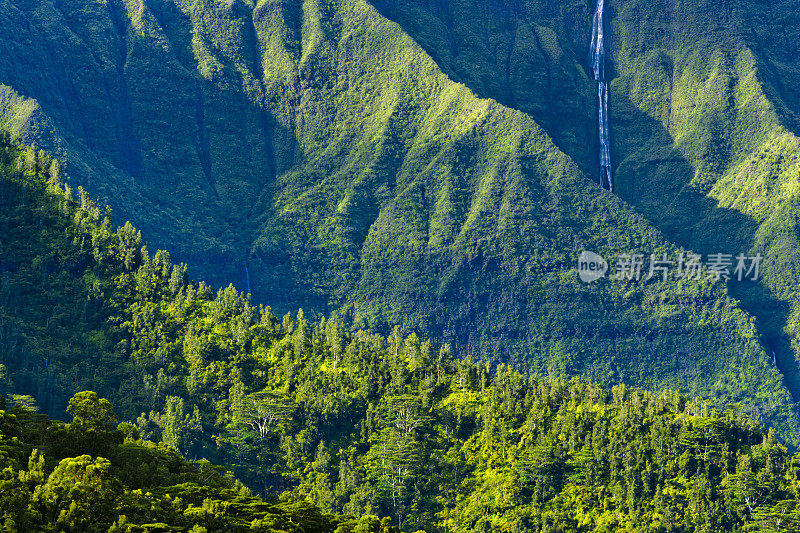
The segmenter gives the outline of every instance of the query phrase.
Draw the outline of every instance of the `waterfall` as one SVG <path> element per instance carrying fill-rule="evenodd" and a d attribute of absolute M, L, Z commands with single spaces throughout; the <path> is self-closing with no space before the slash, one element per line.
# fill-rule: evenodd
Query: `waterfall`
<path fill-rule="evenodd" d="M 608 119 L 608 85 L 605 75 L 605 55 L 603 22 L 604 0 L 598 0 L 593 20 L 592 39 L 590 53 L 590 65 L 595 79 L 598 83 L 598 115 L 600 148 L 599 155 L 599 180 L 601 187 L 613 192 L 613 185 L 611 169 L 610 146 L 610 137 Z"/>
<path fill-rule="evenodd" d="M 251 290 L 250 279 L 249 270 L 247 264 L 245 260 L 244 267 L 245 272 L 246 276 L 247 288 L 247 293 L 251 295 Z"/>

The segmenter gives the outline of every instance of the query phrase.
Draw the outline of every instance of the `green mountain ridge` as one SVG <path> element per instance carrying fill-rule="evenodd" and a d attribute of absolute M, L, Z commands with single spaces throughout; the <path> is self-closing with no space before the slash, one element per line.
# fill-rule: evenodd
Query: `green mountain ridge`
<path fill-rule="evenodd" d="M 255 297 L 282 312 L 300 307 L 387 332 L 396 324 L 474 356 L 490 356 L 536 372 L 559 371 L 590 376 L 605 383 L 623 381 L 655 389 L 665 387 L 751 403 L 754 417 L 787 420 L 793 408 L 787 398 L 776 416 L 773 405 L 755 407 L 759 393 L 785 395 L 770 366 L 771 357 L 749 319 L 723 289 L 708 283 L 582 284 L 575 277 L 575 261 L 583 248 L 611 257 L 620 253 L 673 253 L 678 250 L 620 200 L 590 185 L 581 169 L 592 166 L 584 154 L 576 165 L 528 115 L 476 97 L 467 88 L 449 80 L 416 42 L 365 2 L 246 3 L 165 2 L 13 2 L 5 0 L 0 27 L 16 29 L 0 45 L 0 78 L 37 103 L 4 92 L 4 121 L 48 148 L 67 150 L 72 178 L 113 206 L 118 220 L 132 219 L 152 241 L 213 279 L 249 283 Z M 550 73 L 555 82 L 544 94 L 515 99 L 570 152 L 577 154 L 592 125 L 584 123 L 593 106 L 585 102 L 560 122 L 543 115 L 550 94 L 562 88 L 576 103 L 591 85 L 580 65 L 588 42 L 579 31 L 567 40 L 558 36 L 581 25 L 578 4 L 566 11 L 574 22 L 555 26 L 528 25 L 540 43 L 541 59 L 505 78 L 522 86 L 555 58 L 563 65 Z M 25 116 L 31 106 L 51 121 L 38 129 Z M 519 36 L 513 57 L 525 56 L 531 43 Z M 793 391 L 792 369 L 783 350 L 780 364 Z M 53 50 L 69 50 L 66 61 L 54 61 Z M 550 16 L 553 6 L 531 11 L 537 17 Z M 743 364 L 754 369 L 733 379 Z"/>
<path fill-rule="evenodd" d="M 553 139 L 556 145 L 578 164 L 582 171 L 591 178 L 596 178 L 598 164 L 597 89 L 588 69 L 594 2 L 549 3 L 536 1 L 522 2 L 452 2 L 445 0 L 432 2 L 377 0 L 373 3 L 383 15 L 399 24 L 435 61 L 450 78 L 464 84 L 481 97 L 494 99 L 508 107 L 520 110 L 531 116 Z"/>
<path fill-rule="evenodd" d="M 632 105 L 647 117 L 638 122 L 615 121 L 623 126 L 615 134 L 622 157 L 617 174 L 622 196 L 632 203 L 673 241 L 699 251 L 733 253 L 744 250 L 765 255 L 764 288 L 760 291 L 733 293 L 757 318 L 766 344 L 774 351 L 789 386 L 797 391 L 797 305 L 796 296 L 797 223 L 794 214 L 797 203 L 798 146 L 797 93 L 791 87 L 799 74 L 791 35 L 797 32 L 798 4 L 789 2 L 766 6 L 737 2 L 724 9 L 709 3 L 683 7 L 680 13 L 657 10 L 658 6 L 626 6 L 616 17 L 618 61 L 617 91 L 628 94 L 630 103 L 622 101 L 616 112 L 624 117 Z M 659 37 L 652 46 L 660 52 L 641 53 L 642 40 L 654 41 L 629 21 L 643 17 L 662 21 L 675 37 L 670 40 Z"/>
<path fill-rule="evenodd" d="M 800 80 L 797 50 L 800 6 L 792 1 L 764 4 L 744 1 L 718 2 L 611 1 L 607 5 L 606 35 L 612 81 L 610 102 L 615 192 L 651 221 L 670 241 L 702 253 L 760 253 L 765 256 L 765 286 L 730 293 L 758 318 L 759 331 L 770 350 L 775 352 L 789 389 L 798 394 L 796 271 L 797 249 L 796 186 L 800 99 L 797 89 Z M 597 174 L 594 87 L 585 75 L 592 7 L 589 3 L 494 2 L 490 7 L 480 2 L 385 1 L 376 4 L 384 15 L 398 22 L 453 79 L 464 83 L 478 93 L 530 114 L 582 168 L 589 177 Z"/>

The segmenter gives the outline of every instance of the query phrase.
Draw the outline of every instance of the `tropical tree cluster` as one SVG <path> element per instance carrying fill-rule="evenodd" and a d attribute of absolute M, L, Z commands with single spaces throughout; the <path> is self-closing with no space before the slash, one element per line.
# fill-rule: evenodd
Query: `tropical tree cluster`
<path fill-rule="evenodd" d="M 0 530 L 11 533 L 58 531 L 79 533 L 186 532 L 198 533 L 247 531 L 269 533 L 390 533 L 397 530 L 375 516 L 336 516 L 324 513 L 310 502 L 290 497 L 263 499 L 256 496 L 224 469 L 205 461 L 186 461 L 174 447 L 142 440 L 136 427 L 127 422 L 118 423 L 111 404 L 90 390 L 75 395 L 68 403 L 73 422 L 67 424 L 37 413 L 20 404 L 0 412 Z"/>
<path fill-rule="evenodd" d="M 130 223 L 112 230 L 109 209 L 100 209 L 82 189 L 74 191 L 64 183 L 60 164 L 32 147 L 5 146 L 0 152 L 0 230 L 0 392 L 18 406 L 4 416 L 4 478 L 20 501 L 2 504 L 9 528 L 42 527 L 82 530 L 113 520 L 121 530 L 158 520 L 181 527 L 248 527 L 265 517 L 245 508 L 263 505 L 221 473 L 213 497 L 193 486 L 156 492 L 153 478 L 162 486 L 180 485 L 186 480 L 167 476 L 176 470 L 141 456 L 151 449 L 184 465 L 183 458 L 224 464 L 253 492 L 267 498 L 283 493 L 283 502 L 334 518 L 340 513 L 363 517 L 360 531 L 390 527 L 373 516 L 387 516 L 396 529 L 433 531 L 738 531 L 743 530 L 790 531 L 797 526 L 797 460 L 777 438 L 747 416 L 753 409 L 685 398 L 674 392 L 651 394 L 620 385 L 610 391 L 590 381 L 549 376 L 525 376 L 505 365 L 454 357 L 447 345 L 439 347 L 396 328 L 389 336 L 348 329 L 336 320 L 307 320 L 301 311 L 280 317 L 231 287 L 214 292 L 206 283 L 189 281 L 184 264 L 173 264 L 167 252 L 151 253 Z M 37 408 L 59 417 L 70 395 L 89 388 L 112 400 L 123 423 L 117 431 L 111 403 L 83 392 L 69 402 L 73 423 L 66 425 L 30 413 Z M 120 471 L 115 465 L 130 447 L 136 458 Z M 72 487 L 85 487 L 92 492 L 83 496 Z M 164 444 L 141 444 L 139 436 Z"/>

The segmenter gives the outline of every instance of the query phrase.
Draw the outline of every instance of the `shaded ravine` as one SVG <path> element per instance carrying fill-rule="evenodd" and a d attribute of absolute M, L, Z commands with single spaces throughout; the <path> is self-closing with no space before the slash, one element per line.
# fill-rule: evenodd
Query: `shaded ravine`
<path fill-rule="evenodd" d="M 603 21 L 604 7 L 604 0 L 598 0 L 593 20 L 592 40 L 590 50 L 590 65 L 595 79 L 598 83 L 598 112 L 599 134 L 599 182 L 602 187 L 613 192 L 613 185 L 610 152 L 610 141 L 608 117 L 608 85 L 605 75 L 605 58 Z"/>

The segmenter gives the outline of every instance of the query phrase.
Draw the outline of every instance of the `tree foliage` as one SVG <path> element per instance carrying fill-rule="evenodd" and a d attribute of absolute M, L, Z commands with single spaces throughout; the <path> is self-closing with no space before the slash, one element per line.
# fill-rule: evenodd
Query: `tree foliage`
<path fill-rule="evenodd" d="M 313 505 L 289 494 L 266 501 L 255 496 L 223 469 L 204 461 L 186 462 L 174 448 L 142 440 L 122 424 L 117 428 L 102 424 L 95 429 L 103 435 L 98 441 L 114 441 L 114 447 L 97 446 L 98 438 L 87 438 L 84 419 L 65 424 L 34 413 L 21 405 L 0 412 L 0 528 L 11 533 L 42 531 L 127 533 L 145 531 L 233 532 L 238 531 L 332 533 L 393 533 L 387 521 L 368 516 L 358 519 L 348 516 L 325 514 Z M 90 409 L 97 415 L 96 406 L 111 409 L 111 404 L 90 390 L 76 395 L 70 403 L 71 411 L 93 399 Z"/>
<path fill-rule="evenodd" d="M 744 384 L 778 379 L 746 356 L 725 369 L 708 400 L 688 400 L 676 392 L 648 393 L 619 384 L 610 391 L 589 380 L 558 378 L 565 360 L 574 355 L 566 344 L 555 351 L 550 373 L 524 375 L 502 363 L 454 357 L 448 346 L 437 346 L 397 327 L 389 336 L 348 328 L 337 320 L 307 320 L 302 311 L 279 318 L 230 286 L 214 293 L 206 283 L 188 280 L 184 266 L 172 264 L 167 252 L 150 253 L 130 224 L 112 231 L 109 215 L 82 192 L 77 202 L 50 181 L 45 169 L 17 169 L 25 150 L 2 148 L 2 269 L 0 292 L 0 338 L 5 390 L 22 403 L 34 397 L 43 410 L 54 415 L 69 402 L 74 421 L 66 427 L 56 422 L 45 460 L 23 452 L 3 479 L 9 484 L 7 508 L 25 519 L 76 529 L 100 520 L 88 501 L 110 501 L 120 486 L 130 488 L 131 510 L 103 518 L 120 531 L 165 516 L 173 523 L 223 530 L 241 508 L 236 496 L 210 497 L 197 477 L 175 480 L 172 470 L 129 443 L 139 436 L 168 443 L 156 448 L 168 465 L 189 456 L 205 476 L 206 460 L 229 466 L 238 479 L 266 498 L 286 492 L 287 504 L 313 523 L 327 523 L 320 515 L 351 514 L 353 528 L 390 527 L 369 517 L 386 516 L 397 529 L 438 531 L 561 530 L 693 531 L 705 523 L 721 531 L 784 526 L 794 520 L 798 461 L 751 417 L 775 420 L 782 437 L 791 437 L 796 419 L 778 384 L 744 397 Z M 74 495 L 74 508 L 65 478 L 89 480 Z M 272 518 L 250 515 L 247 521 L 274 528 Z M 116 457 L 124 457 L 138 468 L 114 470 Z M 125 423 L 110 431 L 115 411 Z M 26 510 L 35 499 L 37 514 L 31 518 Z M 725 406 L 732 399 L 743 400 L 736 409 Z M 15 428 L 0 429 L 13 440 Z"/>

